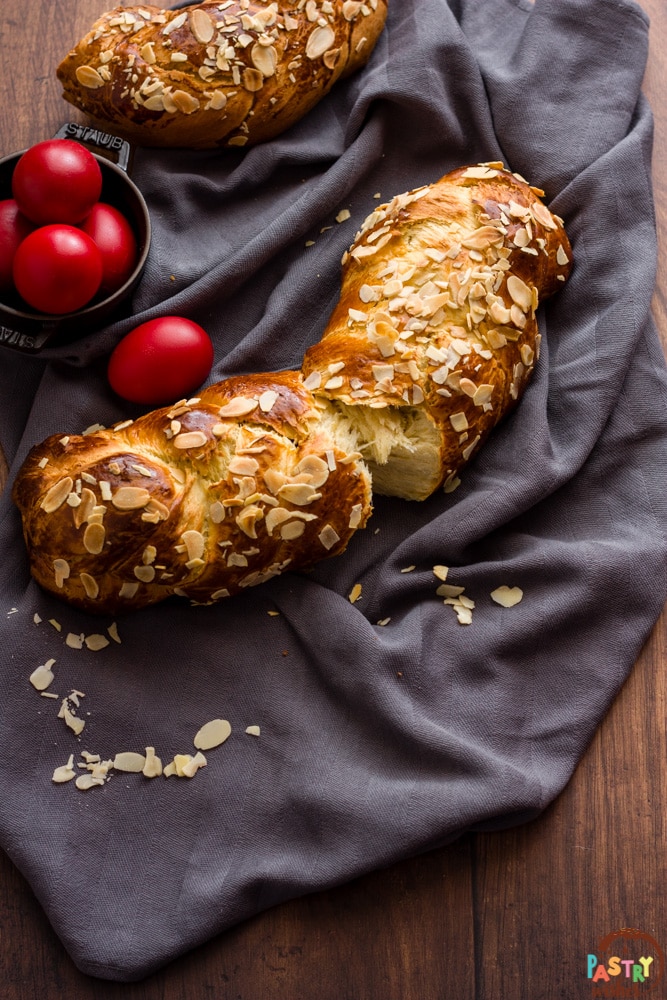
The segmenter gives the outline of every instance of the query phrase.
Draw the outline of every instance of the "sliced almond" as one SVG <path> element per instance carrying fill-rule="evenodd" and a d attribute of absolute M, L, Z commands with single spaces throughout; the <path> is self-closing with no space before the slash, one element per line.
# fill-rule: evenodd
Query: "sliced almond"
<path fill-rule="evenodd" d="M 195 7 L 189 14 L 189 24 L 191 32 L 199 43 L 205 45 L 209 43 L 214 37 L 216 26 L 212 19 L 205 10 L 200 7 Z"/>
<path fill-rule="evenodd" d="M 197 431 L 184 432 L 179 434 L 173 439 L 173 443 L 176 448 L 180 450 L 185 450 L 202 447 L 206 444 L 208 439 L 206 434 L 202 431 L 196 430 Z"/>
<path fill-rule="evenodd" d="M 225 742 L 231 734 L 231 725 L 226 719 L 213 719 L 201 727 L 196 734 L 193 741 L 195 747 L 200 750 L 206 751 L 214 748 Z"/>
<path fill-rule="evenodd" d="M 306 58 L 314 60 L 322 56 L 335 45 L 335 33 L 332 27 L 328 24 L 324 26 L 319 26 L 313 29 L 308 38 L 306 46 Z"/>
<path fill-rule="evenodd" d="M 84 87 L 88 89 L 98 89 L 104 86 L 104 79 L 96 69 L 88 65 L 77 67 L 75 74 L 78 82 Z"/>
<path fill-rule="evenodd" d="M 494 602 L 506 608 L 511 608 L 520 602 L 523 597 L 523 591 L 518 587 L 510 587 L 503 585 L 491 592 L 490 596 Z"/>
<path fill-rule="evenodd" d="M 58 509 L 66 500 L 72 490 L 73 484 L 73 479 L 67 476 L 50 488 L 40 503 L 40 507 L 47 513 L 51 513 Z"/>
<path fill-rule="evenodd" d="M 145 488 L 128 486 L 118 488 L 112 497 L 112 501 L 113 506 L 120 510 L 132 510 L 144 508 L 151 498 L 150 493 Z"/>
<path fill-rule="evenodd" d="M 30 682 L 35 689 L 41 692 L 46 690 L 50 685 L 54 679 L 54 675 L 51 669 L 56 660 L 50 658 L 46 663 L 39 666 L 33 671 L 29 678 Z"/>
<path fill-rule="evenodd" d="M 113 769 L 130 773 L 138 773 L 142 772 L 146 764 L 146 757 L 138 752 L 127 751 L 116 754 L 113 761 Z"/>

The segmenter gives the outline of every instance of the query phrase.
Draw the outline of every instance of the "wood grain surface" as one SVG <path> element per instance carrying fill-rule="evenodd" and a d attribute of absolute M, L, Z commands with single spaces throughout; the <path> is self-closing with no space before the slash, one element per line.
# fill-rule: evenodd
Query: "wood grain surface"
<path fill-rule="evenodd" d="M 585 970 L 586 957 L 604 936 L 623 927 L 637 927 L 667 948 L 667 845 L 664 816 L 667 778 L 666 716 L 667 620 L 663 614 L 631 675 L 563 794 L 537 821 L 505 832 L 465 837 L 452 846 L 372 874 L 340 888 L 282 905 L 219 937 L 140 984 L 122 985 L 87 979 L 73 966 L 23 878 L 0 851 L 0 997 L 4 1000 L 118 1000 L 449 1000 L 576 1000 L 593 996 Z M 0 154 L 5 155 L 51 135 L 63 121 L 77 117 L 61 100 L 52 70 L 72 40 L 78 38 L 105 6 L 98 0 L 3 0 L 0 9 L 0 50 L 3 54 L 0 112 Z M 667 5 L 664 0 L 641 0 L 651 18 L 650 57 L 644 87 L 655 115 L 654 185 L 661 250 L 667 228 Z M 662 252 L 653 312 L 667 348 L 667 262 Z"/>

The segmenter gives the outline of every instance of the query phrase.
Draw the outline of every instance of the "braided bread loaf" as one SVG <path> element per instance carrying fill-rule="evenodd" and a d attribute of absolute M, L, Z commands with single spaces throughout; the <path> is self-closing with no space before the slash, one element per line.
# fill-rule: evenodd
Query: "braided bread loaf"
<path fill-rule="evenodd" d="M 536 315 L 538 303 L 555 292 L 570 274 L 571 248 L 562 223 L 540 200 L 544 193 L 497 164 L 483 164 L 457 169 L 435 184 L 400 195 L 368 216 L 344 261 L 341 296 L 320 342 L 308 349 L 303 366 L 306 387 L 335 402 L 356 429 L 364 456 L 370 463 L 374 492 L 424 500 L 444 482 L 447 490 L 458 482 L 457 473 L 482 444 L 493 427 L 517 404 L 538 358 L 540 339 Z"/>
<path fill-rule="evenodd" d="M 165 10 L 149 5 L 116 8 L 102 15 L 56 68 L 65 99 L 102 124 L 141 145 L 199 148 L 248 146 L 275 136 L 294 124 L 324 97 L 338 80 L 366 64 L 386 20 L 386 0 L 207 0 L 181 10 Z"/>
<path fill-rule="evenodd" d="M 342 294 L 321 340 L 307 351 L 302 370 L 232 377 L 203 390 L 201 396 L 86 435 L 54 435 L 31 450 L 16 478 L 12 495 L 21 512 L 33 577 L 46 589 L 86 610 L 112 613 L 142 607 L 174 594 L 209 604 L 288 570 L 306 568 L 324 556 L 339 554 L 370 517 L 373 491 L 423 500 L 442 484 L 451 490 L 459 472 L 495 426 L 519 401 L 538 356 L 537 304 L 567 280 L 572 252 L 561 221 L 546 208 L 538 191 L 496 163 L 458 169 L 436 183 L 396 197 L 370 215 L 344 259 Z"/>

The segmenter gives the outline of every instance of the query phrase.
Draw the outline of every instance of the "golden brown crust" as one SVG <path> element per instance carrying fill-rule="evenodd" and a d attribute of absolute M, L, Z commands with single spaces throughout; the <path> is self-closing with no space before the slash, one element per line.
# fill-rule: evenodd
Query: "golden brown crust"
<path fill-rule="evenodd" d="M 365 65 L 386 20 L 387 0 L 220 0 L 207 0 L 181 10 L 166 10 L 150 5 L 115 8 L 102 15 L 56 69 L 65 99 L 101 123 L 141 145 L 199 148 L 247 146 L 272 138 L 298 121 L 328 92 L 338 79 Z"/>
<path fill-rule="evenodd" d="M 345 407 L 350 415 L 363 408 L 406 420 L 416 410 L 429 421 L 439 455 L 439 465 L 430 476 L 425 464 L 418 491 L 401 492 L 400 485 L 380 491 L 422 499 L 444 482 L 454 483 L 456 474 L 478 449 L 496 423 L 512 409 L 524 391 L 540 350 L 536 313 L 537 305 L 565 282 L 571 267 L 572 252 L 561 221 L 546 208 L 537 190 L 496 163 L 456 169 L 435 184 L 398 196 L 368 217 L 344 260 L 341 296 L 320 342 L 308 349 L 303 366 L 306 386 Z"/>
<path fill-rule="evenodd" d="M 303 386 L 299 372 L 287 372 L 229 379 L 202 392 L 199 398 L 150 412 L 134 421 L 81 436 L 54 435 L 31 451 L 14 486 L 13 497 L 21 512 L 33 576 L 46 589 L 86 611 L 112 614 L 149 605 L 176 593 L 201 603 L 214 602 L 272 578 L 286 569 L 304 569 L 323 557 L 342 553 L 357 528 L 363 527 L 371 511 L 370 481 L 362 461 L 337 441 L 335 422 L 327 419 L 327 403 L 319 404 Z"/>

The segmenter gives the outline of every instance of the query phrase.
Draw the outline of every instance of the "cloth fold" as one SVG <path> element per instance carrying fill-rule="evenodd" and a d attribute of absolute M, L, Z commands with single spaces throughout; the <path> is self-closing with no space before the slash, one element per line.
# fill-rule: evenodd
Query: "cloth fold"
<path fill-rule="evenodd" d="M 136 151 L 133 177 L 149 204 L 155 236 L 144 279 L 135 294 L 132 315 L 35 359 L 7 353 L 0 368 L 3 415 L 0 438 L 13 478 L 30 446 L 48 435 L 121 420 L 141 412 L 114 397 L 104 378 L 107 355 L 123 334 L 144 319 L 178 312 L 200 322 L 213 337 L 216 355 L 210 382 L 237 373 L 299 366 L 306 347 L 319 339 L 338 294 L 341 255 L 377 201 L 436 179 L 460 164 L 500 159 L 545 191 L 551 208 L 564 218 L 576 260 L 571 280 L 539 313 L 544 351 L 520 408 L 495 431 L 457 490 L 416 504 L 377 496 L 372 520 L 343 556 L 322 562 L 309 574 L 288 574 L 214 608 L 173 601 L 118 620 L 118 643 L 110 622 L 61 605 L 30 582 L 18 515 L 6 490 L 0 502 L 2 670 L 0 674 L 0 844 L 24 873 L 77 966 L 92 976 L 127 981 L 143 978 L 173 958 L 262 909 L 450 842 L 465 831 L 496 828 L 534 818 L 562 790 L 649 635 L 667 595 L 667 369 L 650 311 L 657 259 L 650 170 L 653 120 L 640 90 L 647 51 L 648 19 L 630 0 L 391 0 L 387 26 L 366 68 L 337 88 L 289 133 L 246 152 Z M 216 716 L 230 720 L 233 733 L 191 780 L 119 773 L 89 792 L 51 782 L 53 770 L 84 751 L 103 757 L 152 746 L 164 761 L 191 751 L 198 727 Z M 28 676 L 50 658 L 59 700 L 76 690 L 85 730 L 77 737 L 58 716 L 60 701 L 39 697 Z M 475 602 L 471 625 L 462 625 L 437 593 L 433 565 L 449 566 L 449 580 Z M 489 598 L 500 584 L 523 589 L 523 601 L 506 610 Z M 76 638 L 107 636 L 110 644 L 94 652 Z M 347 599 L 358 582 L 362 599 Z"/>

